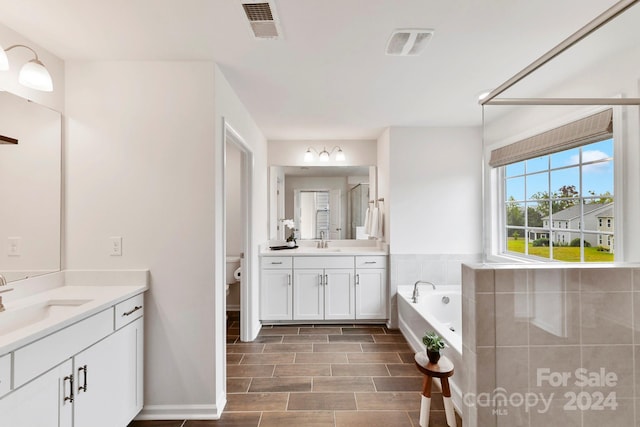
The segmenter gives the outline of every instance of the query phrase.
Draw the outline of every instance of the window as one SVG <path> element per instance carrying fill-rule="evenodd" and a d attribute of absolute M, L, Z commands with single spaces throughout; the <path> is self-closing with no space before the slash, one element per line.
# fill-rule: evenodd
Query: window
<path fill-rule="evenodd" d="M 559 261 L 580 262 L 610 262 L 614 260 L 613 247 L 602 247 L 605 235 L 608 243 L 615 239 L 612 231 L 602 229 L 602 217 L 608 217 L 606 226 L 611 227 L 614 201 L 614 178 L 613 139 L 609 138 L 565 150 L 501 166 L 504 186 L 504 247 L 506 253 Z"/>

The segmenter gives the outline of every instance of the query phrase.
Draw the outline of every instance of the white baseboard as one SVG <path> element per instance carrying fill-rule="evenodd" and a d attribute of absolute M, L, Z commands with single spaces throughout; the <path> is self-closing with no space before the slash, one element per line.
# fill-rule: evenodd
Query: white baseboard
<path fill-rule="evenodd" d="M 226 404 L 226 396 L 223 396 L 223 399 L 215 405 L 145 405 L 142 410 L 135 418 L 135 420 L 219 420 L 222 414 L 223 409 Z"/>

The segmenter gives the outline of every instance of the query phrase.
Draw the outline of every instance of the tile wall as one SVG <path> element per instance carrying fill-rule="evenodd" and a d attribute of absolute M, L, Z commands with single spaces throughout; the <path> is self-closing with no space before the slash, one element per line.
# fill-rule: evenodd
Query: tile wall
<path fill-rule="evenodd" d="M 502 427 L 562 425 L 586 427 L 597 426 L 634 426 L 640 422 L 640 278 L 640 265 L 625 265 L 608 267 L 588 266 L 577 268 L 562 266 L 513 266 L 472 264 L 462 267 L 463 361 L 468 376 L 463 418 L 467 426 Z"/>

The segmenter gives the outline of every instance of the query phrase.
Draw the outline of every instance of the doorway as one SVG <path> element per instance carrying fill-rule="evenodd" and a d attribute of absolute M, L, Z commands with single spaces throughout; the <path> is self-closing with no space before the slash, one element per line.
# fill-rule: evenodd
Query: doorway
<path fill-rule="evenodd" d="M 254 298 L 252 270 L 254 248 L 252 244 L 252 233 L 253 153 L 251 149 L 242 138 L 226 121 L 224 127 L 224 235 L 225 279 L 228 284 L 234 277 L 235 270 L 239 265 L 239 283 L 230 284 L 228 295 L 225 291 L 225 310 L 239 311 L 239 324 L 240 340 L 246 341 L 251 339 L 251 327 L 254 315 L 251 310 L 251 302 Z"/>

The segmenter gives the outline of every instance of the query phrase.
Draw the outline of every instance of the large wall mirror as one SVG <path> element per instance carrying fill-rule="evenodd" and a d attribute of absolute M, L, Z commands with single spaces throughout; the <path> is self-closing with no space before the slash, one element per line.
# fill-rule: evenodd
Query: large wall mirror
<path fill-rule="evenodd" d="M 272 239 L 286 239 L 292 231 L 283 226 L 281 219 L 292 219 L 295 223 L 295 238 L 300 239 L 318 239 L 323 238 L 331 240 L 346 239 L 369 239 L 364 232 L 365 215 L 375 187 L 375 167 L 365 166 L 272 166 L 270 169 L 271 193 L 270 204 L 270 234 Z"/>
<path fill-rule="evenodd" d="M 6 92 L 0 92 L 0 206 L 0 272 L 9 282 L 59 270 L 61 259 L 61 115 L 55 111 Z"/>

